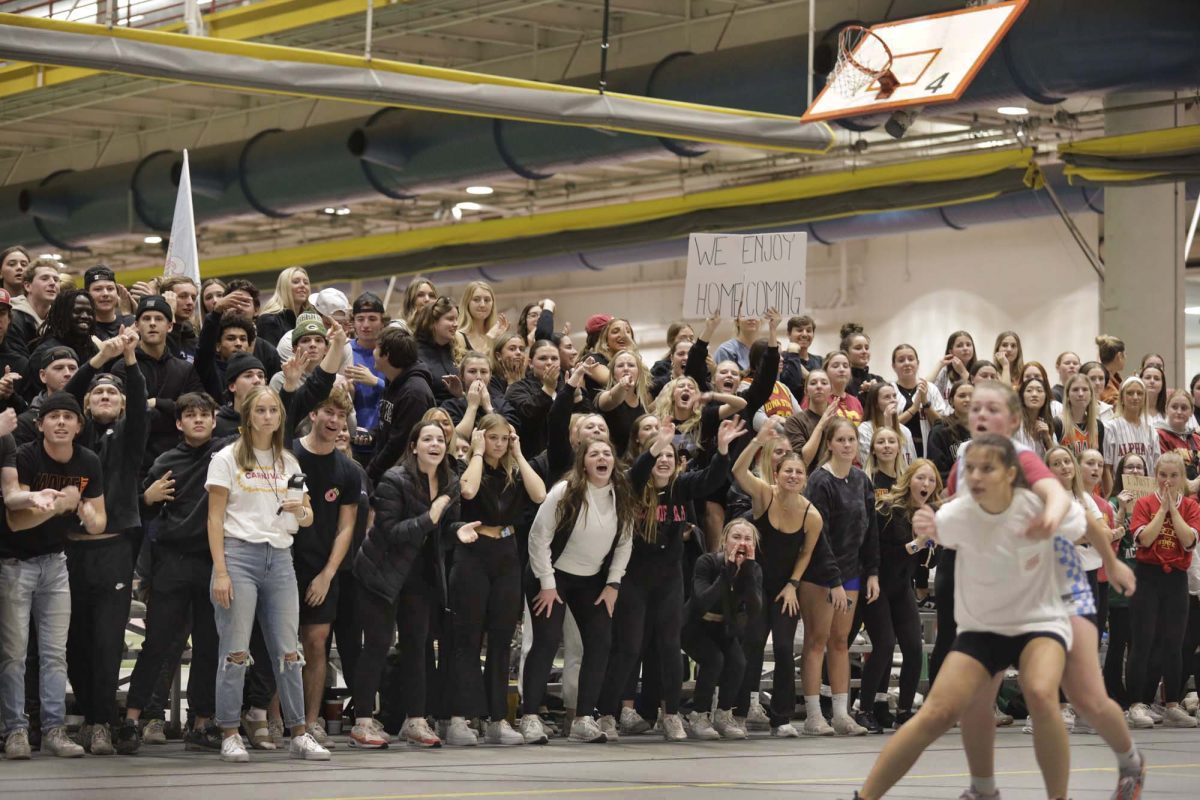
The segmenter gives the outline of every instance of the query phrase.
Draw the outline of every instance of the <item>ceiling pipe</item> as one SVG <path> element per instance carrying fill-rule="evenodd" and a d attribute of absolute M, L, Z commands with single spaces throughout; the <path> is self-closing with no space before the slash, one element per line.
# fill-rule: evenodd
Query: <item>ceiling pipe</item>
<path fill-rule="evenodd" d="M 566 166 L 640 157 L 663 149 L 686 156 L 679 143 L 644 136 L 444 115 L 407 110 L 387 110 L 372 117 L 289 131 L 264 130 L 250 140 L 191 150 L 192 171 L 204 177 L 194 199 L 196 221 L 201 224 L 255 214 L 276 217 L 383 197 L 404 198 L 435 188 L 465 186 L 499 174 L 541 181 Z M 1069 95 L 1141 89 L 1191 89 L 1200 84 L 1200 4 L 1192 0 L 1043 0 L 1030 5 L 958 104 L 942 108 L 992 108 L 1011 101 L 1054 102 Z M 66 174 L 0 189 L 0 242 L 82 249 L 89 242 L 137 231 L 168 231 L 174 204 L 178 157 L 153 152 L 141 161 Z M 795 37 L 701 54 L 670 54 L 657 64 L 611 72 L 608 85 L 615 91 L 783 114 L 798 114 L 805 108 L 806 37 Z M 943 10 L 944 4 L 928 0 L 906 4 L 907 15 Z M 595 85 L 594 75 L 578 80 L 579 85 Z"/>

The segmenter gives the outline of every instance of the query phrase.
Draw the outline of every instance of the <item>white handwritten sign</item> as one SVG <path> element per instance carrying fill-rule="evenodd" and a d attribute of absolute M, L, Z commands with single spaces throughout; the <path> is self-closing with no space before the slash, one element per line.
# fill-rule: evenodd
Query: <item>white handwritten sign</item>
<path fill-rule="evenodd" d="M 737 316 L 763 318 L 769 308 L 776 308 L 783 318 L 803 313 L 806 308 L 806 269 L 807 235 L 804 231 L 745 235 L 729 234 L 690 234 L 683 311 L 684 318 L 704 318 L 718 311 L 726 320 Z"/>

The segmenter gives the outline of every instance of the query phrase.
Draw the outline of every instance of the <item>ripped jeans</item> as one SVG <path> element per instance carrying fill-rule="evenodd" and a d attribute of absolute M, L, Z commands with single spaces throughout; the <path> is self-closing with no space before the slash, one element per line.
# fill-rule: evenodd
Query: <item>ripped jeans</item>
<path fill-rule="evenodd" d="M 230 608 L 226 609 L 214 602 L 215 620 L 219 639 L 216 684 L 216 723 L 223 728 L 235 728 L 239 726 L 245 673 L 251 662 L 249 653 L 251 633 L 256 615 L 261 625 L 273 666 L 285 725 L 292 728 L 305 722 L 302 676 L 303 658 L 298 636 L 299 618 L 298 588 L 290 549 L 275 549 L 267 543 L 251 543 L 226 536 L 224 540 L 226 566 L 232 582 L 233 596 Z M 240 663 L 229 656 L 241 653 Z M 286 659 L 287 655 L 295 655 L 295 660 Z"/>

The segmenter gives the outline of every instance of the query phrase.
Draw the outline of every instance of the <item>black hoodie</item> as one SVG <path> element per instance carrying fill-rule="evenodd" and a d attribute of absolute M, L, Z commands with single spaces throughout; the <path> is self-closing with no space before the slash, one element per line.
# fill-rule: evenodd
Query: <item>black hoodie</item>
<path fill-rule="evenodd" d="M 432 379 L 431 384 L 434 396 L 438 404 L 454 398 L 443 382 L 442 377 L 448 375 L 458 376 L 458 368 L 454 361 L 452 344 L 439 345 L 428 338 L 418 335 L 416 338 L 420 360 L 430 374 Z"/>
<path fill-rule="evenodd" d="M 397 463 L 403 454 L 412 428 L 428 410 L 435 405 L 432 376 L 423 363 L 418 362 L 389 383 L 380 402 L 379 424 L 374 436 L 375 452 L 367 468 L 367 472 L 373 483 L 377 483 L 386 471 Z"/>
<path fill-rule="evenodd" d="M 162 546 L 188 553 L 210 556 L 207 529 L 208 505 L 208 493 L 205 486 L 212 456 L 230 442 L 229 438 L 214 435 L 209 441 L 198 447 L 193 447 L 183 442 L 159 456 L 152 465 L 144 483 L 143 490 L 170 470 L 174 483 L 174 499 L 152 506 L 144 505 L 147 521 L 156 514 L 158 521 L 154 542 L 156 547 Z"/>

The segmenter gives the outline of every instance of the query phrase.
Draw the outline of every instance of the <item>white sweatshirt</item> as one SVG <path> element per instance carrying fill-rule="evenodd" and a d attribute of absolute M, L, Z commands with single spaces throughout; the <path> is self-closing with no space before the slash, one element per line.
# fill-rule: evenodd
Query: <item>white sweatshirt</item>
<path fill-rule="evenodd" d="M 624 575 L 632 550 L 632 538 L 627 536 L 613 548 L 613 542 L 618 533 L 614 494 L 611 486 L 600 488 L 588 484 L 586 497 L 566 545 L 556 561 L 551 562 L 551 546 L 554 536 L 558 509 L 566 490 L 566 481 L 560 481 L 550 489 L 535 518 L 529 535 L 529 554 L 532 571 L 539 581 L 542 589 L 556 589 L 555 569 L 574 575 L 585 577 L 594 575 L 600 570 L 607 555 L 612 549 L 613 557 L 609 567 L 606 583 L 619 583 Z"/>

